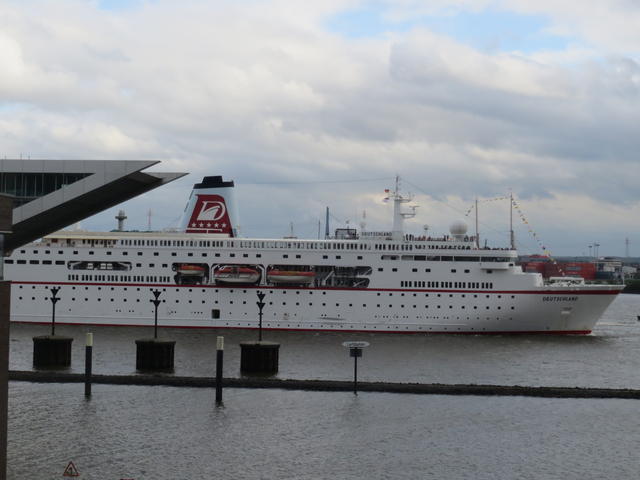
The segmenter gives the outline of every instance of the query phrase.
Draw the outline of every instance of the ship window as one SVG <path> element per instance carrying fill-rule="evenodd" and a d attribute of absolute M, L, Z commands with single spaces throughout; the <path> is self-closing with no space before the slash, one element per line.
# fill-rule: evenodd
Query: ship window
<path fill-rule="evenodd" d="M 430 273 L 431 271 L 430 267 L 429 269 L 428 267 L 426 270 L 425 268 L 425 273 Z"/>
<path fill-rule="evenodd" d="M 5 259 L 5 264 L 13 264 L 14 262 L 13 260 L 9 259 Z"/>
<path fill-rule="evenodd" d="M 392 268 L 392 270 L 393 272 L 397 272 L 397 268 Z"/>
<path fill-rule="evenodd" d="M 451 273 L 456 273 L 456 269 L 451 269 Z"/>
<path fill-rule="evenodd" d="M 52 261 L 50 260 L 44 260 L 43 259 L 42 264 L 49 265 L 53 264 L 52 263 Z"/>
<path fill-rule="evenodd" d="M 17 260 L 17 262 L 15 263 L 20 264 L 26 264 L 26 260 Z"/>
<path fill-rule="evenodd" d="M 218 309 L 212 309 L 212 319 L 219 319 L 220 317 L 220 310 Z"/>

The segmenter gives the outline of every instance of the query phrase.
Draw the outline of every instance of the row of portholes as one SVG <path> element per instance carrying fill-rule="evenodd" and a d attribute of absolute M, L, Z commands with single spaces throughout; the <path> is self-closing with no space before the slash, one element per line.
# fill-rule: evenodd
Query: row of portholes
<path fill-rule="evenodd" d="M 438 332 L 445 331 L 449 332 L 486 331 L 486 327 L 481 328 L 469 327 L 463 329 L 462 327 L 443 327 L 395 325 L 357 325 L 351 324 L 347 325 L 337 324 L 301 324 L 267 323 L 265 328 L 280 328 L 303 329 L 329 329 L 334 330 L 338 329 L 349 330 L 371 330 L 394 331 L 433 331 Z M 241 323 L 237 324 L 229 322 L 225 322 L 224 326 L 244 328 L 245 324 Z M 246 323 L 246 327 L 255 327 L 254 323 Z"/>

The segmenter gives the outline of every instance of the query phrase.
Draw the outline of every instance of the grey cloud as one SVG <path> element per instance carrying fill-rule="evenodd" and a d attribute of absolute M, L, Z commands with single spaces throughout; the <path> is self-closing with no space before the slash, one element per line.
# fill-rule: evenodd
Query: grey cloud
<path fill-rule="evenodd" d="M 244 182 L 323 181 L 387 177 L 389 182 L 338 184 L 270 185 L 247 188 L 241 221 L 247 225 L 266 225 L 267 234 L 279 234 L 290 220 L 304 222 L 310 230 L 326 204 L 346 219 L 365 206 L 359 199 L 388 187 L 397 172 L 439 200 L 454 194 L 469 202 L 477 195 L 490 197 L 512 188 L 526 199 L 552 198 L 560 192 L 577 195 L 586 193 L 605 202 L 634 205 L 640 174 L 635 157 L 640 150 L 638 94 L 639 66 L 634 57 L 621 55 L 570 65 L 544 64 L 524 56 L 490 55 L 420 32 L 363 42 L 340 38 L 324 31 L 311 21 L 297 25 L 274 14 L 248 14 L 238 7 L 221 10 L 201 3 L 195 16 L 169 6 L 121 15 L 140 15 L 116 27 L 95 15 L 60 18 L 51 15 L 46 36 L 17 27 L 9 32 L 25 53 L 24 60 L 37 71 L 50 72 L 54 63 L 57 82 L 36 78 L 37 83 L 19 91 L 0 89 L 1 100 L 23 102 L 19 111 L 0 111 L 0 139 L 9 156 L 29 152 L 33 157 L 160 158 L 175 169 L 194 172 L 185 182 L 131 203 L 144 224 L 144 201 L 161 205 L 162 216 L 178 203 L 202 174 L 220 174 Z M 87 37 L 77 44 L 52 33 L 58 24 L 71 25 Z M 370 222 L 385 226 L 386 216 L 372 212 Z"/>

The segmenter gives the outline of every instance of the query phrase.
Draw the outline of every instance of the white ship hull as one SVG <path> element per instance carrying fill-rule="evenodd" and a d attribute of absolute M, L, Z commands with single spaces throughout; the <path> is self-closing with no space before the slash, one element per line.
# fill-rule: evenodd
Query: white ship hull
<path fill-rule="evenodd" d="M 162 271 L 142 269 L 139 276 L 132 271 L 77 274 L 68 270 L 66 265 L 41 267 L 24 263 L 20 270 L 8 264 L 4 269 L 12 279 L 12 321 L 49 323 L 52 311 L 49 288 L 54 285 L 61 287 L 56 308 L 56 323 L 76 324 L 151 326 L 154 322 L 151 290 L 162 290 L 158 325 L 168 327 L 240 328 L 257 328 L 256 292 L 266 293 L 263 324 L 266 329 L 428 333 L 589 333 L 606 308 L 621 290 L 622 286 L 582 285 L 575 286 L 543 285 L 537 274 L 524 273 L 514 264 L 487 273 L 478 262 L 420 261 L 420 270 L 430 270 L 429 274 L 414 272 L 416 262 L 392 260 L 398 271 L 379 278 L 375 274 L 378 268 L 388 268 L 390 264 L 369 257 L 381 257 L 376 253 L 357 252 L 340 256 L 374 264 L 367 288 L 331 286 L 283 286 L 278 284 L 234 285 L 199 284 L 181 285 L 172 282 L 170 263 Z M 132 252 L 147 262 L 177 261 L 170 251 L 140 248 Z M 40 245 L 23 250 L 31 258 L 43 257 L 51 247 Z M 77 247 L 64 248 L 53 258 L 65 258 L 83 250 Z M 227 262 L 239 251 L 223 247 L 216 252 Z M 437 282 L 420 278 L 439 278 L 438 288 L 414 288 L 418 285 Z M 122 255 L 126 250 L 110 249 L 111 257 Z M 451 272 L 451 265 L 461 271 L 470 270 L 464 276 Z M 260 256 L 268 258 L 273 252 L 263 250 Z M 395 289 L 393 283 L 411 285 Z M 307 256 L 320 257 L 316 252 L 307 252 Z M 487 281 L 455 281 L 456 278 Z M 15 252 L 10 259 L 19 258 L 20 252 Z M 189 253 L 212 253 L 204 250 Z"/>
<path fill-rule="evenodd" d="M 158 318 L 160 327 L 239 328 L 258 328 L 257 291 L 265 292 L 263 329 L 419 333 L 549 333 L 588 334 L 623 286 L 586 285 L 568 281 L 546 286 L 538 273 L 525 273 L 516 263 L 517 254 L 514 250 L 478 248 L 474 239 L 461 234 L 437 238 L 417 238 L 397 231 L 323 240 L 233 238 L 224 196 L 210 194 L 191 201 L 191 228 L 199 231 L 186 233 L 109 233 L 59 232 L 15 251 L 5 259 L 4 276 L 12 281 L 11 321 L 19 322 L 50 323 L 52 311 L 49 288 L 59 285 L 56 324 L 153 326 L 154 321 L 153 290 L 161 290 Z M 216 284 L 216 272 L 228 267 L 256 271 L 253 285 Z M 269 275 L 270 271 L 293 272 L 313 272 L 313 278 L 296 279 L 299 284 L 285 284 Z M 198 269 L 199 275 L 184 275 L 185 264 Z M 224 225 L 227 233 L 209 232 Z M 198 200 L 205 203 L 200 214 Z M 210 187 L 206 178 L 200 186 Z"/>
<path fill-rule="evenodd" d="M 489 298 L 479 301 L 477 311 L 463 295 L 474 295 L 474 292 L 420 291 L 406 293 L 403 299 L 400 291 L 348 291 L 277 288 L 263 291 L 267 294 L 263 325 L 264 329 L 351 331 L 412 333 L 550 333 L 589 334 L 617 291 L 601 290 L 586 292 L 559 290 L 521 293 L 513 291 L 492 292 Z M 159 309 L 159 325 L 163 327 L 236 328 L 257 329 L 256 287 L 242 287 L 242 291 L 234 291 L 230 288 L 193 286 L 176 288 L 173 284 L 163 292 L 166 302 Z M 107 293 L 94 285 L 55 284 L 66 294 L 56 306 L 56 324 L 71 324 L 122 326 L 154 326 L 153 310 L 148 307 L 150 287 L 154 289 L 163 286 L 138 284 L 109 286 Z M 12 322 L 48 323 L 52 320 L 48 289 L 50 284 L 21 282 L 12 284 Z M 335 303 L 333 308 L 295 309 L 295 303 L 288 309 L 283 305 L 294 296 L 304 301 L 322 294 L 326 304 Z M 362 305 L 378 305 L 378 293 L 385 296 L 385 304 L 368 316 L 362 312 Z M 209 308 L 212 304 L 229 306 L 221 309 L 220 318 L 213 319 Z M 25 293 L 31 296 L 28 306 L 19 299 Z M 75 288 L 79 297 L 69 298 Z M 232 308 L 233 303 L 243 305 Z"/>

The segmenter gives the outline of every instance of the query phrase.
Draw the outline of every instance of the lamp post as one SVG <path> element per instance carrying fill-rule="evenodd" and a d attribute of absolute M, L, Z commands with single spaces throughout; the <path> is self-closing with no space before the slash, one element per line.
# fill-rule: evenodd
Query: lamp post
<path fill-rule="evenodd" d="M 154 297 L 150 302 L 154 304 L 154 339 L 142 339 L 136 340 L 136 369 L 141 370 L 173 370 L 174 366 L 174 353 L 175 341 L 169 340 L 158 340 L 157 330 L 158 328 L 158 307 L 163 301 L 159 299 L 162 292 L 160 289 L 150 290 Z"/>
<path fill-rule="evenodd" d="M 161 302 L 162 301 L 158 299 L 162 292 L 157 289 L 152 291 L 153 294 L 155 298 L 151 300 L 150 300 L 154 305 L 155 309 L 154 318 L 154 339 L 157 339 L 158 316 L 158 307 Z"/>
<path fill-rule="evenodd" d="M 365 341 L 348 341 L 343 343 L 343 347 L 349 348 L 350 352 L 350 357 L 354 358 L 354 394 L 357 395 L 357 359 L 362 357 L 362 350 L 370 345 Z"/>
<path fill-rule="evenodd" d="M 51 287 L 50 290 L 52 295 L 50 298 L 50 300 L 52 304 L 52 325 L 51 336 L 55 336 L 55 307 L 56 303 L 61 299 L 57 297 L 57 293 L 58 293 L 61 287 Z"/>
<path fill-rule="evenodd" d="M 259 300 L 257 303 L 258 309 L 259 307 L 259 342 L 263 341 L 262 340 L 262 327 L 263 309 L 265 305 L 263 301 L 265 297 L 264 293 L 258 290 L 257 295 Z"/>
<path fill-rule="evenodd" d="M 259 337 L 257 342 L 240 342 L 241 352 L 241 371 L 243 374 L 250 373 L 273 374 L 278 371 L 279 355 L 280 343 L 271 342 L 262 340 L 262 324 L 265 293 L 257 291 L 259 314 Z"/>

